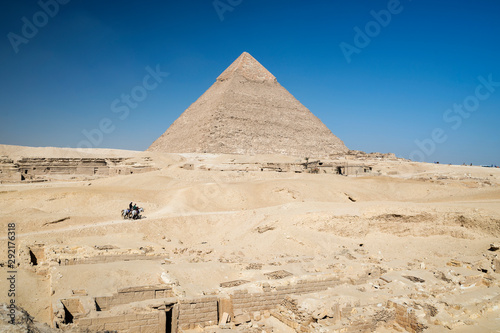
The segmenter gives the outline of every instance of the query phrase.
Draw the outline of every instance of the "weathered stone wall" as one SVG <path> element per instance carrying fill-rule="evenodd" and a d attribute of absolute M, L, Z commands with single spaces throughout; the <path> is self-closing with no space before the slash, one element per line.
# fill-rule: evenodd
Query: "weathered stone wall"
<path fill-rule="evenodd" d="M 6 158 L 0 158 L 0 180 L 12 181 L 16 181 L 20 180 L 20 174 L 19 170 L 18 165 L 15 164 L 13 160 Z"/>
<path fill-rule="evenodd" d="M 404 160 L 406 159 L 396 157 L 396 155 L 392 153 L 381 153 L 377 152 L 367 153 L 362 151 L 356 150 L 350 150 L 345 154 L 334 154 L 330 156 L 333 157 L 342 157 L 346 159 L 354 159 L 358 160 L 371 159 L 397 160 Z"/>
<path fill-rule="evenodd" d="M 89 264 L 108 263 L 118 261 L 143 260 L 157 260 L 164 257 L 160 254 L 156 255 L 140 254 L 112 254 L 110 255 L 102 255 L 85 258 L 64 258 L 60 260 L 59 265 L 63 266 L 72 265 Z"/>
<path fill-rule="evenodd" d="M 165 332 L 165 327 L 160 327 L 162 322 L 161 318 L 162 314 L 159 310 L 154 312 L 132 313 L 116 316 L 112 316 L 92 318 L 82 318 L 77 320 L 76 323 L 80 332 L 116 331 L 122 333 L 160 333 L 162 328 Z"/>
<path fill-rule="evenodd" d="M 337 285 L 341 282 L 336 277 L 330 276 L 328 277 L 322 277 L 316 280 L 298 280 L 296 284 L 292 284 L 284 286 L 278 286 L 274 289 L 268 284 L 263 284 L 263 293 L 250 293 L 246 290 L 236 290 L 233 295 L 231 295 L 232 304 L 234 311 L 240 310 L 244 312 L 251 312 L 269 310 L 277 307 L 284 299 L 288 294 L 302 294 L 318 292 Z"/>
<path fill-rule="evenodd" d="M 207 326 L 212 325 L 217 325 L 218 321 L 218 298 L 215 296 L 206 296 L 206 297 L 187 299 L 183 299 L 179 301 L 179 314 L 178 321 L 180 328 L 194 328 L 195 325 L 199 324 Z"/>
<path fill-rule="evenodd" d="M 418 322 L 415 312 L 415 309 L 404 304 L 394 301 L 388 301 L 387 307 L 396 309 L 396 317 L 395 319 L 398 324 L 407 330 L 407 332 L 414 333 L 420 333 L 425 329 L 424 325 Z"/>
<path fill-rule="evenodd" d="M 159 286 L 148 286 L 127 288 L 119 290 L 117 293 L 111 296 L 103 296 L 95 298 L 96 305 L 103 311 L 108 310 L 114 306 L 122 304 L 127 304 L 132 302 L 136 302 L 145 300 L 154 299 L 173 297 L 173 292 L 171 286 L 166 286 L 163 285 Z"/>
<path fill-rule="evenodd" d="M 282 283 L 285 281 L 275 281 L 274 286 L 267 282 L 262 283 L 262 291 L 250 292 L 245 289 L 237 289 L 229 292 L 229 296 L 205 296 L 197 298 L 177 298 L 171 286 L 165 285 L 136 287 L 121 289 L 115 295 L 97 297 L 93 298 L 97 311 L 97 316 L 93 318 L 82 318 L 83 312 L 75 310 L 76 306 L 70 306 L 76 316 L 74 322 L 79 328 L 92 330 L 116 330 L 120 332 L 144 332 L 142 326 L 147 326 L 144 330 L 152 332 L 157 329 L 165 328 L 165 311 L 161 311 L 157 318 L 150 313 L 148 318 L 140 318 L 135 314 L 119 316 L 109 316 L 109 311 L 115 306 L 148 300 L 170 298 L 169 303 L 172 308 L 172 321 L 182 329 L 194 328 L 198 326 L 204 326 L 217 325 L 222 314 L 226 313 L 237 322 L 239 317 L 247 316 L 251 313 L 263 312 L 279 308 L 287 296 L 319 292 L 348 281 L 340 281 L 337 276 L 329 274 L 289 281 L 287 285 Z M 352 309 L 346 304 L 340 304 L 337 308 L 338 316 L 346 316 Z M 365 274 L 359 278 L 359 281 L 366 281 Z M 356 284 L 358 280 L 352 280 L 351 283 Z M 290 326 L 295 327 L 290 318 Z M 71 305 L 67 300 L 61 300 Z M 148 311 L 146 307 L 143 311 Z"/>
<path fill-rule="evenodd" d="M 73 176 L 105 176 L 146 172 L 156 170 L 150 163 L 150 158 L 144 157 L 142 163 L 130 162 L 128 158 L 35 158 L 22 158 L 16 161 L 6 158 L 0 159 L 0 181 L 23 181 L 46 180 L 52 178 L 51 176 L 59 177 L 68 175 Z"/>
<path fill-rule="evenodd" d="M 73 317 L 77 317 L 81 316 L 84 312 L 84 309 L 82 304 L 79 298 L 70 298 L 61 300 L 63 307 L 67 309 L 67 311 L 73 315 Z"/>
<path fill-rule="evenodd" d="M 37 263 L 37 265 L 45 260 L 45 252 L 44 245 L 42 244 L 36 244 L 29 247 L 30 261 L 33 264 Z"/>
<path fill-rule="evenodd" d="M 190 170 L 197 169 L 211 171 L 236 171 L 253 172 L 262 171 L 283 172 L 306 173 L 320 173 L 350 175 L 359 175 L 372 172 L 372 166 L 363 164 L 349 165 L 344 162 L 335 161 L 333 162 L 321 162 L 320 160 L 304 163 L 230 163 L 210 166 L 206 165 L 202 165 L 198 166 L 193 164 L 189 164 L 189 168 L 182 166 L 183 169 Z"/>

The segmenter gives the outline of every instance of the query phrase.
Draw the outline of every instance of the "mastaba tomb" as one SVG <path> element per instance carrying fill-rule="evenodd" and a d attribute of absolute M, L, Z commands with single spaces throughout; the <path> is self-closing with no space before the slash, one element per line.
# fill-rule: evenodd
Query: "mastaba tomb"
<path fill-rule="evenodd" d="M 332 154 L 348 153 L 348 149 L 341 140 L 332 133 L 324 124 L 277 82 L 273 75 L 248 53 L 244 52 L 219 76 L 214 84 L 195 102 L 150 146 L 147 150 L 174 153 L 214 153 L 237 154 L 281 154 L 302 157 L 328 157 Z"/>

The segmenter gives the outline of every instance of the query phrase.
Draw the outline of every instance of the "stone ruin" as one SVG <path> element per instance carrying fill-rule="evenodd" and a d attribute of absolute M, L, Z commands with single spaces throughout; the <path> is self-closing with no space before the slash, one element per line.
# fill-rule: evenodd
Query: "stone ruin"
<path fill-rule="evenodd" d="M 6 156 L 0 157 L 0 182 L 41 182 L 50 180 L 91 179 L 98 177 L 138 173 L 151 171 L 157 169 L 153 167 L 150 157 L 144 157 L 139 162 L 129 158 L 56 158 L 24 157 L 14 161 Z"/>
<path fill-rule="evenodd" d="M 92 265 L 117 262 L 134 262 L 155 261 L 168 265 L 169 253 L 154 248 L 124 249 L 113 246 L 97 246 L 90 248 L 36 244 L 22 244 L 20 256 L 22 266 L 50 279 L 51 294 L 56 295 L 51 303 L 52 327 L 71 332 L 98 332 L 145 333 L 184 332 L 195 329 L 199 332 L 215 333 L 224 330 L 242 332 L 273 332 L 273 327 L 265 323 L 266 319 L 273 318 L 298 332 L 372 332 L 381 326 L 413 333 L 423 332 L 429 325 L 440 325 L 449 329 L 463 325 L 473 324 L 473 320 L 499 306 L 498 281 L 494 275 L 500 273 L 500 259 L 496 256 L 490 256 L 491 263 L 468 263 L 453 259 L 448 262 L 449 271 L 421 270 L 416 265 L 400 271 L 390 271 L 380 263 L 361 264 L 363 271 L 354 275 L 348 273 L 337 263 L 328 271 L 296 276 L 288 271 L 280 270 L 266 273 L 267 280 L 249 281 L 225 281 L 218 287 L 196 295 L 187 293 L 182 286 L 164 273 L 160 274 L 156 283 L 118 288 L 114 292 L 106 294 L 94 294 L 87 289 L 77 289 L 68 282 L 60 282 L 62 275 L 70 274 L 72 270 L 88 269 Z M 369 288 L 378 297 L 367 300 L 343 294 L 354 288 L 362 292 Z M 455 291 L 482 286 L 482 294 Z M 246 269 L 262 269 L 262 264 L 249 265 Z M 443 294 L 456 295 L 443 300 Z M 358 260 L 362 257 L 362 252 L 357 251 Z M 398 287 L 388 290 L 389 285 Z"/>
<path fill-rule="evenodd" d="M 85 180 L 118 175 L 128 175 L 158 170 L 151 157 L 145 156 L 139 159 L 127 158 L 55 158 L 25 157 L 15 160 L 3 155 L 0 159 L 0 183 L 35 182 L 41 182 L 57 180 Z M 187 163 L 181 166 L 185 170 L 240 171 L 265 171 L 307 173 L 327 173 L 343 175 L 359 175 L 373 172 L 373 161 L 384 160 L 394 161 L 403 159 L 395 157 L 394 154 L 366 153 L 358 151 L 350 151 L 346 154 L 332 155 L 326 160 L 306 160 L 293 163 L 258 162 L 250 163 L 227 163 L 220 165 L 208 165 L 204 163 Z"/>

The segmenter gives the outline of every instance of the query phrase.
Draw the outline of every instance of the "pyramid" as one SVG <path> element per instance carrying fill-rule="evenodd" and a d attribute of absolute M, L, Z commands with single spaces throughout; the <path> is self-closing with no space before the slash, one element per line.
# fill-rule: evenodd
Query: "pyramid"
<path fill-rule="evenodd" d="M 344 143 L 329 130 L 325 125 L 278 83 L 275 77 L 248 53 L 244 52 L 219 76 L 214 84 L 186 110 L 179 117 L 147 150 L 174 153 L 216 153 L 253 155 L 258 154 L 281 154 L 300 157 L 326 157 L 332 154 L 346 153 L 348 150 Z"/>

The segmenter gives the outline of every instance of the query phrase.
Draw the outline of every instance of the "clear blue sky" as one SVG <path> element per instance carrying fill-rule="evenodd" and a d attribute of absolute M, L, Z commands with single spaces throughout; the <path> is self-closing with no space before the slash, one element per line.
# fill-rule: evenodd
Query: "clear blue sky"
<path fill-rule="evenodd" d="M 94 147 L 145 150 L 192 103 L 212 85 L 218 75 L 245 50 L 251 54 L 277 77 L 278 81 L 328 126 L 350 149 L 395 153 L 399 156 L 448 163 L 500 164 L 500 2 L 491 0 L 466 1 L 394 0 L 388 1 L 218 0 L 216 9 L 212 0 L 168 1 L 131 1 L 61 0 L 56 13 L 55 0 L 43 0 L 49 16 L 36 1 L 17 1 L 3 3 L 0 18 L 1 41 L 0 46 L 0 106 L 1 118 L 0 143 L 13 145 L 76 147 L 87 139 L 82 131 L 94 133 L 103 118 L 105 132 L 94 136 Z M 147 67 L 170 73 L 158 84 L 153 80 L 146 81 L 150 90 L 145 90 L 143 80 L 148 74 Z M 125 117 L 120 97 L 133 91 L 139 100 Z M 470 111 L 453 109 L 453 105 L 465 104 Z M 366 36 L 357 38 L 356 26 Z M 490 82 L 486 88 L 480 76 Z M 372 12 L 379 13 L 379 24 Z M 38 31 L 29 30 L 32 23 Z M 346 46 L 350 53 L 346 60 Z"/>

